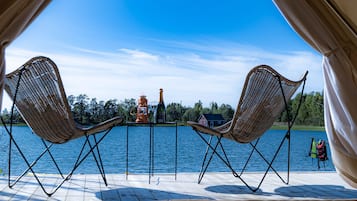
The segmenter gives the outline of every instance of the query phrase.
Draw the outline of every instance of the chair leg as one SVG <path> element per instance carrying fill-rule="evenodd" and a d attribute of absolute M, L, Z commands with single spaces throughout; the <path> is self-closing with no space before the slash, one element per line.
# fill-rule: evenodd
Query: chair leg
<path fill-rule="evenodd" d="M 27 166 L 27 169 L 19 176 L 12 182 L 11 181 L 11 159 L 12 147 L 13 146 L 9 145 L 9 164 L 8 169 L 9 167 L 8 184 L 9 188 L 11 188 L 16 185 L 16 184 L 26 173 L 30 171 L 33 175 L 43 191 L 47 196 L 51 196 L 53 193 L 47 191 L 42 183 L 39 178 L 35 171 L 33 170 L 33 166 L 40 160 L 45 153 L 49 153 L 49 150 L 52 146 L 52 144 L 49 146 L 46 145 L 46 147 L 42 153 L 30 164 L 30 163 L 26 157 L 23 152 L 14 139 L 13 138 L 11 133 L 10 135 L 10 144 L 14 144 L 16 149 L 17 149 L 21 157 L 24 161 Z"/>
<path fill-rule="evenodd" d="M 200 183 L 202 179 L 203 175 L 202 177 L 204 171 L 207 158 L 207 157 L 209 150 L 209 146 L 207 146 L 206 149 L 204 157 L 202 161 L 201 167 L 198 179 L 198 183 Z M 213 136 L 210 136 L 209 139 L 208 143 L 211 144 Z"/>
<path fill-rule="evenodd" d="M 8 186 L 11 188 L 24 176 L 30 171 L 34 174 L 35 174 L 32 169 L 35 164 L 39 161 L 46 152 L 48 152 L 52 145 L 51 146 L 44 149 L 42 153 L 30 164 L 26 158 L 25 157 L 21 149 L 16 146 L 18 151 L 25 161 L 26 164 L 29 164 L 26 170 L 24 170 L 22 174 L 20 174 L 11 184 L 11 178 L 10 180 L 11 172 L 11 158 L 9 158 L 9 179 Z M 11 154 L 12 150 L 9 150 L 9 157 Z M 15 143 L 17 142 L 12 142 Z"/>
<path fill-rule="evenodd" d="M 220 142 L 221 138 L 217 138 L 218 141 L 217 142 L 208 160 L 207 161 L 207 157 L 212 140 L 213 136 L 210 136 L 209 142 L 206 141 L 207 144 L 208 142 L 208 145 L 206 149 L 206 151 L 202 164 L 198 180 L 198 183 L 200 183 L 203 178 L 205 173 L 207 170 L 210 163 L 217 148 Z"/>
<path fill-rule="evenodd" d="M 221 142 L 221 138 L 219 141 L 219 144 L 221 148 L 221 150 L 224 155 L 225 159 L 227 161 L 227 165 L 228 163 L 230 167 L 232 167 L 227 155 L 225 150 Z M 232 173 L 234 176 L 239 175 L 234 171 L 232 171 Z M 234 168 L 229 168 L 232 169 Z M 218 140 L 218 137 L 217 138 Z"/>
<path fill-rule="evenodd" d="M 17 182 L 21 180 L 21 178 L 29 172 L 31 172 L 40 186 L 43 192 L 49 197 L 53 195 L 64 183 L 66 181 L 70 179 L 74 172 L 85 159 L 91 154 L 92 154 L 104 181 L 105 185 L 107 185 L 107 182 L 104 170 L 104 168 L 99 149 L 98 144 L 104 139 L 111 129 L 109 129 L 98 139 L 93 135 L 94 140 L 94 144 L 92 145 L 89 140 L 88 136 L 83 144 L 79 154 L 72 168 L 69 173 L 65 177 L 63 174 L 59 167 L 59 166 L 50 150 L 53 145 L 51 142 L 48 146 L 44 140 L 42 142 L 45 148 L 35 160 L 31 164 L 28 160 L 18 144 L 13 138 L 12 134 L 8 133 L 10 137 L 9 145 L 8 172 L 8 183 L 9 189 L 16 185 Z M 48 191 L 44 186 L 40 179 L 36 173 L 33 168 L 36 164 L 46 153 L 49 155 L 62 179 L 55 188 L 52 189 L 52 191 Z M 27 166 L 27 168 L 22 174 L 12 181 L 11 180 L 11 159 L 13 146 L 17 150 Z M 84 149 L 87 143 L 89 147 L 89 151 L 84 154 Z M 98 157 L 95 154 L 94 150 L 96 150 Z"/>
<path fill-rule="evenodd" d="M 95 161 L 99 171 L 106 186 L 108 185 L 107 182 L 105 174 L 104 166 L 102 161 L 100 153 L 99 148 L 95 135 L 93 135 L 94 143 L 95 141 L 96 148 L 93 147 L 90 142 L 89 137 L 90 136 L 86 136 L 88 143 L 89 146 L 91 150 L 92 155 Z M 96 150 L 98 157 L 97 159 L 97 157 L 95 153 L 94 154 L 94 149 Z"/>
<path fill-rule="evenodd" d="M 267 173 L 271 170 L 278 176 L 283 183 L 288 184 L 289 182 L 290 155 L 290 132 L 288 131 L 283 138 L 280 143 L 271 160 L 272 161 L 268 161 L 263 155 L 256 147 L 257 143 L 254 145 L 251 144 L 252 148 L 252 150 L 257 152 L 260 157 L 265 161 L 268 166 L 265 171 L 263 176 L 258 184 L 256 188 L 259 189 L 266 177 Z M 285 181 L 283 178 L 277 171 L 278 170 L 274 169 L 273 164 L 284 143 L 287 138 L 288 142 L 288 154 L 287 158 L 288 162 L 287 161 L 288 165 L 287 179 Z"/>
<path fill-rule="evenodd" d="M 48 153 L 56 168 L 63 180 L 64 178 L 62 171 L 60 169 L 58 164 L 52 154 L 50 150 L 51 146 L 52 148 L 53 143 L 50 144 L 50 147 L 48 147 L 48 146 L 45 141 L 46 140 L 41 139 L 41 140 L 45 147 Z"/>
<path fill-rule="evenodd" d="M 113 128 L 109 128 L 99 139 L 100 140 L 94 140 L 96 141 L 94 145 L 93 146 L 91 145 L 90 144 L 88 136 L 87 137 L 83 145 L 75 163 L 72 169 L 68 174 L 61 182 L 51 193 L 49 196 L 50 196 L 56 192 L 63 184 L 66 181 L 70 179 L 74 172 L 87 157 L 92 153 L 96 161 L 96 162 L 98 166 L 98 163 L 94 154 L 94 149 L 98 149 L 98 146 L 100 142 L 104 139 L 111 130 Z M 87 143 L 88 143 L 90 150 L 84 154 L 83 153 L 85 147 Z M 104 172 L 104 167 L 103 169 L 103 175 L 104 175 L 103 179 L 106 185 L 107 185 Z M 103 163 L 101 162 L 100 162 L 101 164 Z M 98 167 L 100 170 L 99 166 Z"/>
<path fill-rule="evenodd" d="M 245 163 L 239 175 L 240 176 L 244 173 L 249 162 L 253 154 L 255 149 L 253 148 L 250 153 L 248 158 Z M 260 139 L 259 137 L 255 142 L 254 146 L 251 142 L 250 144 L 252 145 L 250 146 L 256 147 Z"/>
<path fill-rule="evenodd" d="M 99 148 L 99 144 L 96 149 L 97 150 L 97 154 L 99 159 L 101 172 L 102 177 L 104 182 L 106 186 L 108 185 L 107 182 L 105 171 L 103 163 L 100 152 Z M 96 145 L 97 143 L 98 145 L 96 137 L 94 134 L 93 137 Z"/>
<path fill-rule="evenodd" d="M 284 180 L 273 166 L 273 162 L 274 162 L 276 157 L 280 150 L 285 140 L 285 139 L 289 139 L 286 134 L 285 136 L 282 140 L 271 161 L 268 161 L 261 152 L 257 148 L 257 144 L 258 146 L 259 138 L 254 144 L 250 143 L 252 150 L 240 174 L 240 177 L 245 171 L 246 167 L 250 161 L 253 153 L 256 152 L 265 162 L 268 166 L 263 177 L 263 181 L 267 173 L 270 169 L 280 178 L 282 182 L 287 184 L 289 179 L 289 177 L 287 177 L 287 181 Z M 290 161 L 290 140 L 289 140 L 288 149 L 288 165 L 289 167 Z M 289 172 L 289 168 L 288 167 L 288 172 Z"/>
<path fill-rule="evenodd" d="M 229 161 L 225 151 L 224 150 L 223 146 L 221 143 L 222 136 L 218 137 L 217 138 L 217 142 L 215 146 L 213 146 L 204 138 L 202 134 L 197 131 L 196 132 L 200 137 L 207 145 L 212 151 L 212 155 L 209 157 L 212 158 L 214 154 L 215 155 L 231 170 L 233 175 L 237 178 L 241 180 L 243 184 L 253 192 L 257 191 L 259 189 L 257 188 L 252 188 L 245 180 L 241 178 L 235 170 L 234 170 Z M 223 156 L 219 153 L 217 151 L 217 147 L 220 145 L 223 150 L 224 155 Z M 205 169 L 206 171 L 209 164 L 210 163 L 207 163 Z M 204 170 L 202 177 L 201 179 L 202 179 L 205 172 Z"/>
<path fill-rule="evenodd" d="M 113 128 L 110 128 L 101 136 L 93 146 L 89 145 L 89 151 L 85 154 L 83 154 L 84 148 L 87 142 L 88 144 L 89 142 L 89 141 L 86 137 L 86 140 L 78 157 L 71 172 L 73 175 L 73 173 L 80 165 L 89 155 L 90 154 L 94 154 L 93 150 L 98 148 L 98 147 L 101 142 L 111 130 Z M 100 172 L 102 171 L 100 170 L 99 170 Z"/>
<path fill-rule="evenodd" d="M 257 145 L 259 141 L 259 138 L 253 145 L 251 142 L 252 150 L 240 174 L 235 171 L 229 161 L 225 151 L 221 142 L 222 137 L 217 137 L 217 143 L 212 147 L 212 137 L 208 140 L 200 133 L 197 130 L 196 132 L 200 137 L 207 145 L 206 151 L 199 176 L 198 183 L 200 183 L 204 176 L 210 163 L 213 156 L 214 155 L 221 159 L 221 160 L 232 172 L 234 176 L 242 181 L 251 191 L 255 192 L 259 189 L 263 182 L 269 170 L 273 170 L 276 174 L 283 182 L 287 184 L 289 179 L 289 173 L 288 176 L 287 181 L 284 180 L 273 166 L 273 164 L 284 143 L 287 138 L 289 142 L 291 138 L 287 137 L 289 132 L 285 135 L 275 153 L 271 161 L 268 161 L 261 152 L 257 149 Z M 245 170 L 247 165 L 251 158 L 254 151 L 258 153 L 261 158 L 265 161 L 268 166 L 261 180 L 256 187 L 251 187 L 241 176 Z M 223 153 L 223 157 L 217 150 L 218 146 L 220 146 Z M 208 158 L 208 148 L 213 152 L 211 154 Z M 288 145 L 288 157 L 290 150 L 290 143 Z M 290 160 L 287 161 L 290 163 Z"/>
<path fill-rule="evenodd" d="M 207 149 L 211 149 L 212 151 L 211 155 L 209 158 L 209 159 L 205 165 L 205 163 L 207 159 L 208 150 L 206 150 L 206 154 L 205 154 L 203 163 L 202 164 L 201 171 L 199 177 L 199 184 L 202 179 L 210 163 L 213 156 L 214 155 L 216 154 L 226 165 L 232 172 L 232 173 L 234 176 L 238 176 L 238 175 L 231 165 L 227 155 L 221 142 L 223 136 L 217 137 L 217 141 L 214 147 L 212 146 L 211 141 L 212 138 L 208 141 L 204 138 L 202 134 L 197 131 L 196 132 L 200 137 L 206 144 L 207 145 Z M 218 145 L 219 146 L 220 146 L 223 156 L 217 152 Z"/>

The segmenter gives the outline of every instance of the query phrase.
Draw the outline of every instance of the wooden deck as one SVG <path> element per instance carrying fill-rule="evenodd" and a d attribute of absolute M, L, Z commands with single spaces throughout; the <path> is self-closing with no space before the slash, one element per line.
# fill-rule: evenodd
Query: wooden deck
<path fill-rule="evenodd" d="M 268 175 L 261 188 L 258 192 L 253 193 L 229 173 L 207 173 L 201 184 L 197 184 L 197 179 L 198 173 L 179 173 L 176 181 L 174 175 L 168 174 L 159 174 L 152 177 L 150 185 L 148 181 L 148 175 L 129 175 L 127 181 L 125 174 L 107 174 L 109 186 L 105 186 L 99 175 L 73 175 L 72 179 L 64 184 L 52 197 L 47 197 L 42 191 L 31 175 L 27 176 L 12 189 L 7 187 L 7 177 L 3 176 L 0 177 L 0 200 L 71 200 L 75 201 L 84 200 L 128 200 L 132 201 L 139 200 L 357 200 L 357 190 L 349 186 L 334 172 L 292 172 L 290 178 L 289 186 L 282 183 L 279 178 L 272 174 Z M 56 182 L 55 175 L 43 175 L 47 188 L 51 188 L 53 183 Z M 248 173 L 245 178 L 250 182 L 256 181 L 261 174 L 259 173 Z"/>

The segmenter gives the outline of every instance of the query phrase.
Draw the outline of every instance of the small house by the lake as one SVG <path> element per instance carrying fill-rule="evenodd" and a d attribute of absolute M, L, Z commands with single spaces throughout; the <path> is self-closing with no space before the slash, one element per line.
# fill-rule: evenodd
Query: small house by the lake
<path fill-rule="evenodd" d="M 225 123 L 225 120 L 221 114 L 203 114 L 199 117 L 198 122 L 199 123 L 205 126 L 209 127 L 213 127 L 221 125 Z"/>

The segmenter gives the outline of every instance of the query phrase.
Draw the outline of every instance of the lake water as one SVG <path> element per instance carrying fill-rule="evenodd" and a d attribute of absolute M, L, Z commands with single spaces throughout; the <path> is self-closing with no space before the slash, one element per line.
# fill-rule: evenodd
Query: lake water
<path fill-rule="evenodd" d="M 330 155 L 329 146 L 327 143 L 329 160 L 320 163 L 321 168 L 318 169 L 316 159 L 311 159 L 308 155 L 310 146 L 311 138 L 327 140 L 326 132 L 306 131 L 292 131 L 291 136 L 291 171 L 334 171 Z M 206 149 L 206 145 L 190 127 L 182 126 L 178 126 L 178 139 L 177 172 L 196 172 L 200 171 L 202 158 Z M 126 126 L 121 127 L 115 127 L 100 144 L 102 160 L 105 166 L 106 173 L 126 173 Z M 155 163 L 154 164 L 155 172 L 166 173 L 175 173 L 175 127 L 155 127 L 154 150 Z M 129 127 L 129 153 L 128 164 L 130 173 L 147 173 L 149 162 L 149 127 Z M 42 143 L 38 137 L 32 133 L 28 127 L 13 127 L 14 138 L 23 149 L 26 156 L 30 158 L 36 158 L 41 151 L 43 147 Z M 59 162 L 64 171 L 69 170 L 75 159 L 84 138 L 80 138 L 61 145 L 54 145 L 53 149 L 53 153 Z M 250 148 L 250 144 L 239 144 L 225 139 L 223 142 L 231 164 L 239 170 L 243 165 L 245 160 L 248 156 Z M 270 130 L 262 137 L 258 147 L 264 154 L 267 158 L 271 158 L 285 131 L 275 130 Z M 3 127 L 0 127 L 0 167 L 6 174 L 8 166 L 7 154 L 9 139 Z M 287 171 L 287 149 L 286 142 L 274 163 L 275 170 Z M 90 155 L 87 160 L 80 167 L 75 173 L 96 174 L 98 171 L 94 161 Z M 47 155 L 35 166 L 35 171 L 46 173 L 56 173 Z M 258 160 L 259 156 L 255 153 L 251 162 L 248 167 L 248 171 L 265 171 L 266 165 L 262 160 Z M 207 171 L 216 172 L 229 172 L 226 166 L 215 156 Z M 13 153 L 12 170 L 15 175 L 21 173 L 20 169 L 25 167 L 22 160 L 16 151 Z"/>

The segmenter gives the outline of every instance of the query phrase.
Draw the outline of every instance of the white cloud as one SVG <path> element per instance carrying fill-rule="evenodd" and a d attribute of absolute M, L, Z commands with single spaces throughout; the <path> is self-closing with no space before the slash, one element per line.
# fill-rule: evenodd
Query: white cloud
<path fill-rule="evenodd" d="M 158 60 L 158 56 L 151 54 L 141 51 L 137 50 L 132 50 L 124 48 L 120 49 L 120 51 L 121 51 L 128 54 L 129 55 L 135 59 L 141 59 L 157 61 Z"/>
<path fill-rule="evenodd" d="M 34 56 L 43 55 L 49 57 L 58 65 L 67 95 L 87 94 L 91 98 L 96 98 L 100 100 L 136 98 L 143 94 L 147 95 L 149 102 L 158 102 L 159 88 L 164 88 L 164 99 L 166 103 L 179 102 L 190 107 L 200 99 L 207 107 L 210 102 L 215 101 L 219 104 L 226 103 L 235 108 L 241 92 L 246 75 L 250 69 L 257 65 L 268 64 L 287 77 L 294 80 L 299 79 L 306 69 L 310 71 L 305 91 L 322 91 L 323 85 L 321 66 L 321 57 L 311 52 L 295 52 L 275 53 L 255 48 L 240 47 L 234 44 L 228 44 L 212 46 L 190 43 L 170 43 L 177 46 L 181 51 L 172 52 L 164 51 L 145 51 L 122 48 L 117 51 L 108 52 L 69 47 L 67 53 L 59 52 L 35 52 L 28 50 L 8 47 L 6 56 L 7 68 L 7 73 L 18 67 Z M 9 108 L 10 102 L 7 97 L 4 97 L 3 107 Z"/>

